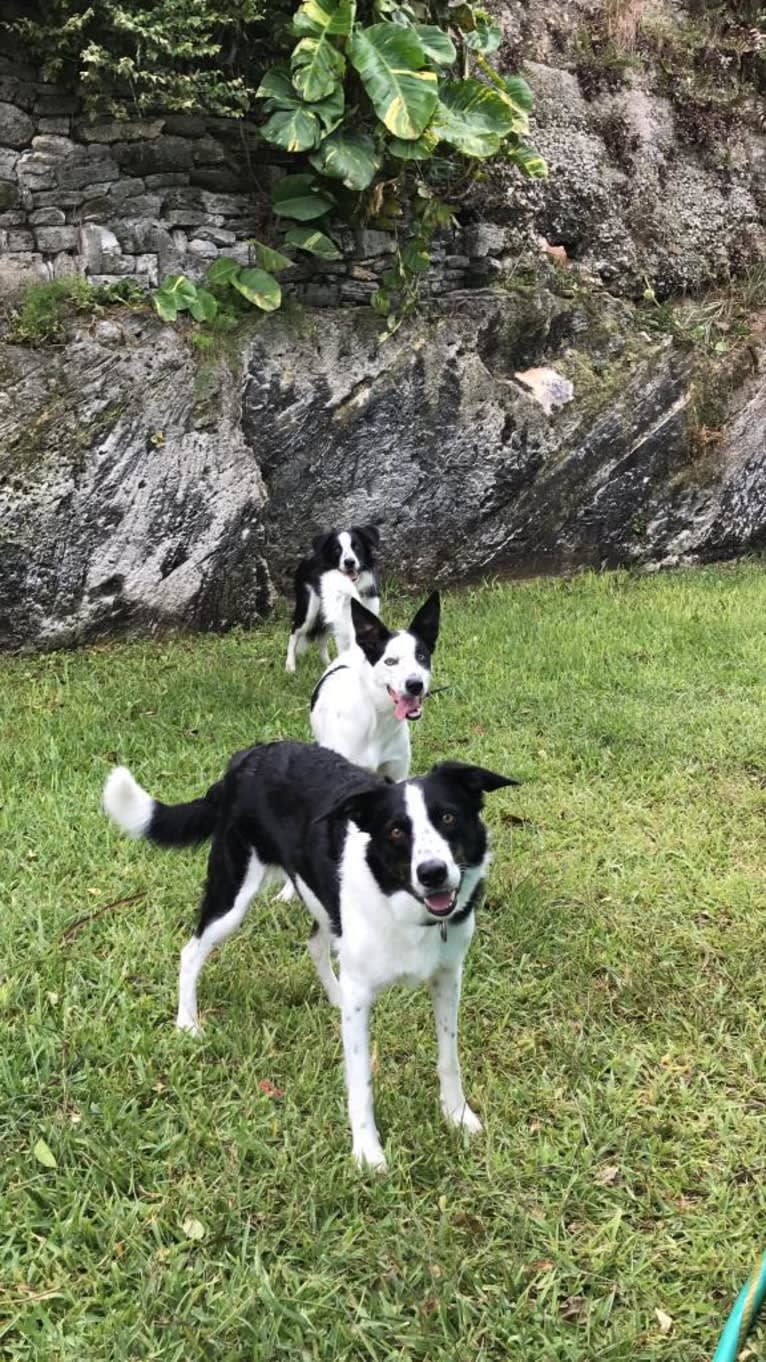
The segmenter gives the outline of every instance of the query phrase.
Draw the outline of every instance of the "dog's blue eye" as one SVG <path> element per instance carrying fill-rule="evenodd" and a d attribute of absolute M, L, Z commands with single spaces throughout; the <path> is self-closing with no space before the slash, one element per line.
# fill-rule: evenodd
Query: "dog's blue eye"
<path fill-rule="evenodd" d="M 384 658 L 385 665 L 389 666 L 393 666 L 397 664 L 398 661 L 399 660 L 391 657 Z"/>

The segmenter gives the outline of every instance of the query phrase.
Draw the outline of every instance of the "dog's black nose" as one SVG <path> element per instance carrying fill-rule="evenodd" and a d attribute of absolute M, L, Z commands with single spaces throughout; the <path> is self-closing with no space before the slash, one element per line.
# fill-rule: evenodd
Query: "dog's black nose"
<path fill-rule="evenodd" d="M 352 558 L 344 558 L 343 563 L 344 567 L 349 570 L 354 569 L 357 565 L 356 560 Z"/>
<path fill-rule="evenodd" d="M 417 868 L 417 876 L 419 880 L 427 889 L 438 889 L 443 883 L 447 876 L 447 867 L 444 861 L 436 859 L 431 859 L 420 863 Z"/>
<path fill-rule="evenodd" d="M 422 694 L 424 687 L 422 679 L 415 677 L 409 677 L 405 683 L 405 691 L 411 696 L 418 696 Z"/>

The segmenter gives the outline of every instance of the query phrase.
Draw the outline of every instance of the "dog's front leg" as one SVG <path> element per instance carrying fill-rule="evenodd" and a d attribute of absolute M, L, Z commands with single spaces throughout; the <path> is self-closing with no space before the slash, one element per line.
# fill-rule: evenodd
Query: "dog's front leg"
<path fill-rule="evenodd" d="M 365 1165 L 382 1171 L 386 1166 L 386 1161 L 379 1139 L 374 1117 L 369 1046 L 369 1017 L 374 995 L 368 987 L 345 977 L 341 965 L 342 1033 L 349 1117 L 352 1135 L 352 1150 L 355 1161 L 361 1167 Z"/>
<path fill-rule="evenodd" d="M 473 1134 L 483 1129 L 480 1120 L 467 1104 L 463 1090 L 457 1043 L 458 1018 L 461 984 L 461 972 L 459 968 L 441 971 L 431 979 L 430 986 L 437 1036 L 441 1107 L 446 1118 L 452 1124 L 462 1127 Z"/>

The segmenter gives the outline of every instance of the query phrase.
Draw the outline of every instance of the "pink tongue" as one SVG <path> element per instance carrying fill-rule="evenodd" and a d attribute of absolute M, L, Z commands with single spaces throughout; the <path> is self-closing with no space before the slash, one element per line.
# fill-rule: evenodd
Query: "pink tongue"
<path fill-rule="evenodd" d="M 419 701 L 417 697 L 401 696 L 395 699 L 395 709 L 394 707 L 395 718 L 400 721 L 406 719 L 410 713 L 417 713 L 419 709 Z"/>
<path fill-rule="evenodd" d="M 425 901 L 428 907 L 437 912 L 443 912 L 451 905 L 453 897 L 451 891 L 427 896 Z"/>

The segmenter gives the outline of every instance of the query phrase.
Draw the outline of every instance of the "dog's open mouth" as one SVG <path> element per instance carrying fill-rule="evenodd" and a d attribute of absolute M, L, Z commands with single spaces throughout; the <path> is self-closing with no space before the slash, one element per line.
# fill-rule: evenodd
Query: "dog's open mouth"
<path fill-rule="evenodd" d="M 358 576 L 358 572 L 356 568 L 344 568 L 343 570 L 344 574 L 353 582 L 357 581 Z"/>
<path fill-rule="evenodd" d="M 430 913 L 438 917 L 445 917 L 451 912 L 455 905 L 457 897 L 457 891 L 453 890 L 430 894 L 426 896 L 423 900 Z"/>
<path fill-rule="evenodd" d="M 394 712 L 396 720 L 416 720 L 420 718 L 422 713 L 422 696 L 417 697 L 405 695 L 398 695 L 391 687 L 387 687 L 389 695 L 394 705 Z"/>

